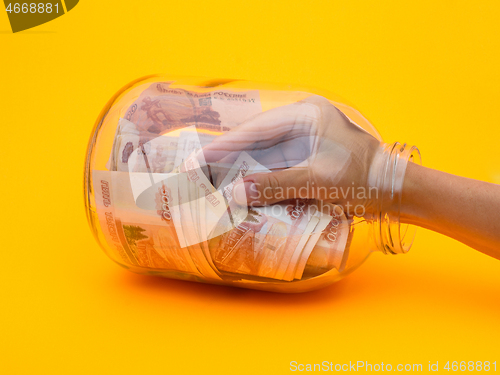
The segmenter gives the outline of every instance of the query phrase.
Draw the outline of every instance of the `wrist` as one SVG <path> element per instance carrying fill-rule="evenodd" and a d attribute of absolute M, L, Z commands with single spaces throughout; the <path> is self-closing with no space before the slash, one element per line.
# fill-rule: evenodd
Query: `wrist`
<path fill-rule="evenodd" d="M 421 190 L 422 173 L 425 171 L 423 166 L 412 163 L 409 164 L 407 169 L 403 185 L 403 189 L 400 210 L 400 221 L 409 224 L 419 225 L 421 220 L 421 216 L 419 212 L 419 202 L 418 195 Z"/>

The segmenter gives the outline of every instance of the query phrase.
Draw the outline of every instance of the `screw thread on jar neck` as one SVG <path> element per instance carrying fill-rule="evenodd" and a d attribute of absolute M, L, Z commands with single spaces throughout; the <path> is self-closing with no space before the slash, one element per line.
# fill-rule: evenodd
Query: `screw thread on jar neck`
<path fill-rule="evenodd" d="M 373 220 L 374 237 L 376 248 L 386 254 L 403 254 L 409 251 L 415 237 L 416 227 L 406 224 L 400 224 L 400 215 L 401 201 L 404 179 L 408 162 L 413 162 L 421 164 L 421 160 L 420 153 L 417 147 L 396 142 L 392 144 L 383 144 L 381 157 L 376 186 L 379 192 L 378 208 Z"/>

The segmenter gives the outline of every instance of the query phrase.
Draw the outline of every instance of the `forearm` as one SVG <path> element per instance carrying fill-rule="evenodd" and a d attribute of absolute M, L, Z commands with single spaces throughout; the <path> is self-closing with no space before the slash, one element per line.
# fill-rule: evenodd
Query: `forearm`
<path fill-rule="evenodd" d="M 406 173 L 403 190 L 401 212 L 401 222 L 417 225 L 444 234 L 488 255 L 500 259 L 500 185 L 493 184 L 456 176 L 410 163 Z"/>

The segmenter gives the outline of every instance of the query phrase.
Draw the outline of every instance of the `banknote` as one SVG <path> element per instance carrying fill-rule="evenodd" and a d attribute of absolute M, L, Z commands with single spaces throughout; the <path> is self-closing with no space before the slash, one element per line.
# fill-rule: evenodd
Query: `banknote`
<path fill-rule="evenodd" d="M 285 251 L 280 262 L 275 278 L 286 280 L 292 280 L 294 276 L 292 273 L 285 274 L 291 261 L 297 259 L 303 249 L 298 247 L 305 232 L 307 226 L 316 212 L 316 206 L 310 204 L 311 200 L 302 199 L 298 199 L 271 205 L 255 208 L 260 212 L 278 219 L 289 227 L 286 243 Z"/>
<path fill-rule="evenodd" d="M 121 231 L 118 231 L 119 227 L 116 223 L 116 216 L 114 210 L 114 202 L 113 187 L 110 173 L 106 171 L 99 171 L 95 170 L 92 175 L 93 181 L 93 186 L 98 220 L 107 245 L 106 249 L 111 248 L 111 252 L 107 251 L 111 258 L 116 259 L 128 265 L 132 265 L 139 266 L 135 256 L 129 251 L 128 247 L 124 247 L 122 240 L 123 236 Z"/>
<path fill-rule="evenodd" d="M 107 166 L 109 170 L 136 172 L 161 173 L 168 173 L 172 171 L 175 166 L 175 158 L 179 148 L 178 144 L 179 138 L 177 135 L 159 135 L 147 132 L 140 132 L 134 124 L 122 118 L 119 121 L 117 134 L 115 136 L 112 152 Z"/>
<path fill-rule="evenodd" d="M 192 196 L 193 192 L 197 187 L 188 177 L 187 173 L 179 173 L 175 175 L 178 180 L 178 199 L 180 214 L 181 225 L 187 249 L 197 268 L 201 274 L 209 278 L 221 279 L 208 262 L 202 248 L 202 240 L 200 231 L 199 216 L 199 212 L 196 205 L 197 200 Z"/>
<path fill-rule="evenodd" d="M 306 256 L 303 252 L 304 247 L 309 239 L 312 233 L 318 224 L 320 220 L 316 213 L 312 215 L 303 232 L 295 250 L 290 260 L 283 278 L 286 280 L 290 280 L 294 279 L 301 257 Z"/>
<path fill-rule="evenodd" d="M 181 165 L 189 156 L 196 153 L 211 142 L 216 138 L 216 134 L 207 133 L 200 131 L 194 126 L 189 126 L 191 127 L 184 128 L 180 133 L 178 144 L 174 161 L 174 164 L 176 167 Z M 199 162 L 202 167 L 206 165 L 205 161 L 203 157 L 203 153 L 198 153 L 198 158 Z"/>
<path fill-rule="evenodd" d="M 340 273 L 344 270 L 348 256 L 348 246 L 346 246 L 349 234 L 350 225 L 342 209 L 337 206 L 337 209 L 332 213 L 333 217 L 321 235 L 313 250 L 315 257 L 320 257 L 324 259 L 324 263 L 327 264 L 327 268 L 336 268 Z"/>
<path fill-rule="evenodd" d="M 333 216 L 330 216 L 328 212 L 321 212 L 325 210 L 318 209 L 315 215 L 318 219 L 318 223 L 309 237 L 308 237 L 296 266 L 294 277 L 296 279 L 301 279 L 307 262 L 311 253 L 320 237 L 323 231 L 331 220 Z"/>
<path fill-rule="evenodd" d="M 237 272 L 250 271 L 252 275 L 257 276 L 285 279 L 293 279 L 292 273 L 285 275 L 287 265 L 293 259 L 294 253 L 300 241 L 296 223 L 304 230 L 299 234 L 303 235 L 307 226 L 306 219 L 297 221 L 289 218 L 298 210 L 299 205 L 286 204 L 276 205 L 272 208 L 275 212 L 270 212 L 268 207 L 255 207 L 250 209 L 245 205 L 236 205 L 233 199 L 232 192 L 235 184 L 248 175 L 255 173 L 269 173 L 270 171 L 255 160 L 247 152 L 241 152 L 218 186 L 219 191 L 227 203 L 231 214 L 238 217 L 246 217 L 242 225 L 234 225 L 233 236 L 228 235 L 224 238 L 230 242 L 244 232 L 243 239 L 237 242 L 242 243 L 241 248 L 236 248 L 232 252 L 245 253 L 231 256 L 231 253 L 222 256 L 222 250 L 218 253 L 219 259 L 225 259 L 222 265 L 227 271 L 229 262 L 234 266 L 239 264 Z M 252 224 L 264 222 L 263 226 L 258 231 L 254 230 L 260 227 Z M 252 246 L 249 246 L 248 236 L 253 237 Z M 259 241 L 267 246 L 263 247 L 256 245 Z M 268 250 L 272 248 L 276 250 Z"/>
<path fill-rule="evenodd" d="M 119 145 L 116 170 L 121 171 L 156 173 L 169 173 L 175 168 L 175 157 L 177 150 L 177 141 L 175 137 L 160 136 L 150 140 L 137 138 L 136 136 L 125 135 L 120 137 L 120 141 Z"/>
<path fill-rule="evenodd" d="M 303 206 L 308 216 L 301 222 L 302 228 L 298 227 L 295 236 L 300 236 L 298 243 L 288 262 L 288 266 L 283 276 L 283 280 L 290 280 L 294 278 L 301 278 L 306 264 L 312 251 L 316 247 L 315 255 L 322 253 L 326 256 L 325 267 L 343 270 L 348 254 L 346 250 L 346 241 L 349 230 L 349 225 L 341 207 L 335 205 L 320 203 L 316 201 L 310 201 Z M 270 172 L 270 170 L 263 166 L 245 152 L 241 152 L 236 161 L 220 184 L 219 189 L 227 200 L 231 202 L 233 185 L 247 175 L 255 173 Z M 258 212 L 273 210 L 277 213 L 276 207 L 269 207 L 255 208 Z M 283 220 L 287 221 L 287 216 L 282 215 Z M 276 276 L 281 278 L 281 273 Z M 293 241 L 292 235 L 289 240 Z"/>
<path fill-rule="evenodd" d="M 117 170 L 122 171 L 137 172 L 160 173 L 169 173 L 175 168 L 175 155 L 177 151 L 177 137 L 162 136 L 151 139 L 142 139 L 137 142 L 137 147 L 132 149 L 135 146 L 127 136 L 123 136 L 119 150 Z M 131 149 L 135 152 L 130 153 Z"/>
<path fill-rule="evenodd" d="M 270 170 L 259 163 L 246 152 L 242 151 L 233 164 L 225 174 L 224 178 L 218 184 L 217 188 L 228 201 L 232 201 L 232 191 L 235 184 L 246 176 L 256 173 L 267 173 L 271 172 Z"/>
<path fill-rule="evenodd" d="M 146 205 L 150 209 L 145 209 L 137 205 L 132 190 L 132 185 L 148 186 L 150 175 L 145 173 L 137 173 L 94 171 L 94 178 L 109 181 L 107 185 L 116 187 L 112 189 L 113 201 L 109 201 L 108 206 L 112 208 L 112 213 L 115 220 L 114 233 L 122 248 L 126 263 L 137 265 L 147 265 L 152 268 L 166 268 L 174 270 L 184 271 L 207 278 L 220 280 L 214 266 L 209 263 L 206 256 L 201 248 L 197 230 L 199 226 L 191 214 L 191 203 L 186 189 L 187 179 L 186 174 L 153 174 L 155 183 L 152 189 L 146 189 L 141 198 L 154 201 L 154 205 Z M 155 260 L 155 253 L 170 263 L 169 268 L 164 264 L 160 267 L 158 261 L 154 262 L 148 261 L 146 255 Z M 106 217 L 105 213 L 99 212 L 99 217 Z"/>
<path fill-rule="evenodd" d="M 272 278 L 274 277 L 283 251 L 288 231 L 287 225 L 277 220 L 261 214 L 257 210 L 250 209 L 246 220 L 235 228 L 219 237 L 214 237 L 210 243 L 210 251 L 215 264 L 218 269 L 224 272 L 235 273 L 246 275 Z"/>
<path fill-rule="evenodd" d="M 94 186 L 100 222 L 107 241 L 126 264 L 161 269 L 176 270 L 215 279 L 221 279 L 221 272 L 290 281 L 302 278 L 306 269 L 308 274 L 324 272 L 331 268 L 344 269 L 348 253 L 346 243 L 349 233 L 349 225 L 341 210 L 324 213 L 309 209 L 310 201 L 289 201 L 270 206 L 246 208 L 246 217 L 225 231 L 212 230 L 212 237 L 208 233 L 207 226 L 217 226 L 225 214 L 229 216 L 223 194 L 216 190 L 202 173 L 188 162 L 185 173 L 153 174 L 155 185 L 140 197 L 155 202 L 146 209 L 137 206 L 132 187 L 137 181 L 143 179 L 141 187 L 150 185 L 149 174 L 120 172 L 94 171 Z M 260 168 L 248 155 L 241 155 L 226 177 L 221 189 L 237 182 L 249 171 Z M 220 210 L 213 206 L 214 198 L 207 198 L 211 194 L 215 194 L 220 202 Z M 203 209 L 208 208 L 213 215 L 212 220 Z M 226 194 L 227 200 L 232 201 L 232 194 Z"/>
<path fill-rule="evenodd" d="M 260 164 L 246 152 L 241 152 L 232 165 L 217 163 L 211 165 L 212 175 L 217 181 L 216 184 L 218 191 L 224 199 L 228 208 L 228 218 L 230 221 L 219 220 L 217 224 L 217 230 L 215 232 L 217 235 L 228 231 L 239 225 L 248 216 L 248 208 L 246 204 L 237 204 L 233 199 L 232 191 L 236 183 L 246 176 L 255 173 L 269 173 L 269 170 Z"/>
<path fill-rule="evenodd" d="M 220 275 L 211 258 L 208 247 L 208 236 L 206 230 L 206 210 L 205 206 L 206 202 L 206 196 L 198 186 L 193 178 L 188 178 L 192 176 L 192 171 L 187 171 L 187 169 L 183 167 L 184 175 L 182 178 L 183 184 L 186 187 L 180 191 L 187 193 L 189 201 L 189 207 L 193 223 L 193 227 L 196 231 L 197 236 L 195 240 L 198 244 L 206 261 L 209 263 L 211 270 Z M 190 138 L 185 138 L 193 141 L 197 146 L 191 149 L 190 153 L 194 158 L 196 152 L 201 148 L 199 139 L 195 128 L 193 133 L 188 133 Z M 205 184 L 210 184 L 205 178 L 204 180 Z M 206 177 L 202 171 L 203 177 Z M 202 256 L 199 253 L 198 256 Z"/>
<path fill-rule="evenodd" d="M 124 121 L 120 118 L 116 127 L 115 133 L 112 146 L 111 153 L 106 165 L 106 168 L 111 171 L 117 170 L 117 166 L 118 145 L 120 142 L 120 138 L 119 138 L 122 133 L 126 133 L 137 134 L 137 127 L 132 123 L 128 121 Z M 130 129 L 127 128 L 130 127 Z"/>
<path fill-rule="evenodd" d="M 310 254 L 304 267 L 299 269 L 301 273 L 296 272 L 296 279 L 303 278 L 306 273 L 310 275 L 318 275 L 333 269 L 337 269 L 340 273 L 345 269 L 349 255 L 350 243 L 354 229 L 350 224 L 350 219 L 347 219 L 341 207 L 335 206 L 333 210 L 328 215 L 331 219 L 320 235 L 311 246 Z M 306 244 L 307 249 L 310 244 Z"/>
<path fill-rule="evenodd" d="M 121 222 L 144 229 L 150 239 L 156 239 L 155 248 L 161 251 L 161 255 L 173 254 L 177 260 L 178 263 L 187 265 L 190 271 L 194 274 L 200 275 L 200 273 L 188 251 L 180 245 L 180 241 L 186 237 L 177 231 L 181 228 L 180 217 L 180 211 L 176 208 L 181 207 L 175 189 L 178 184 L 176 175 L 163 174 L 163 179 L 151 199 L 154 199 L 155 209 L 145 210 L 137 206 L 130 188 L 130 173 L 112 172 L 112 179 L 114 187 L 113 191 L 116 198 L 114 206 L 116 215 Z M 156 232 L 163 233 L 164 229 L 168 229 L 171 236 L 168 242 L 157 242 L 161 239 L 166 240 L 167 238 L 163 235 L 155 235 Z M 142 173 L 137 173 L 132 175 L 134 179 L 147 177 L 147 175 Z M 143 246 L 140 241 L 137 246 Z"/>
<path fill-rule="evenodd" d="M 220 272 L 216 267 L 212 259 L 209 249 L 209 237 L 207 231 L 206 214 L 206 210 L 205 203 L 206 205 L 205 197 L 201 196 L 201 190 L 196 188 L 195 183 L 190 183 L 195 186 L 194 189 L 192 186 L 191 190 L 194 194 L 194 199 L 193 199 L 196 204 L 196 209 L 198 214 L 197 218 L 198 218 L 200 241 L 200 245 L 205 256 L 212 269 L 220 276 Z"/>
<path fill-rule="evenodd" d="M 212 242 L 210 249 L 215 264 L 219 270 L 281 280 L 285 280 L 285 272 L 301 237 L 293 221 L 288 218 L 277 215 L 273 215 L 260 207 L 250 207 L 245 221 L 230 231 L 223 234 L 217 242 Z M 297 205 L 288 204 L 282 204 L 282 210 L 292 212 L 297 209 Z"/>
<path fill-rule="evenodd" d="M 109 244 L 113 245 L 118 254 L 125 264 L 178 271 L 189 273 L 200 276 L 200 274 L 186 250 L 180 247 L 179 234 L 172 221 L 176 214 L 171 208 L 174 201 L 171 190 L 173 181 L 175 186 L 175 179 L 170 179 L 165 175 L 165 183 L 158 190 L 154 197 L 156 204 L 156 210 L 146 210 L 139 208 L 136 204 L 131 190 L 129 174 L 124 172 L 97 171 L 93 172 L 94 189 L 96 200 L 97 212 L 102 230 Z"/>
<path fill-rule="evenodd" d="M 200 132 L 193 126 L 181 132 L 180 141 L 184 148 L 181 153 L 181 157 L 177 154 L 176 163 L 183 163 L 180 169 L 186 173 L 187 189 L 189 193 L 191 213 L 196 225 L 198 229 L 199 244 L 207 261 L 215 272 L 220 275 L 212 260 L 209 250 L 208 239 L 209 241 L 209 234 L 207 230 L 207 221 L 215 221 L 216 219 L 211 217 L 218 215 L 227 216 L 229 212 L 223 212 L 222 209 L 210 213 L 210 218 L 206 217 L 207 192 L 204 187 L 211 186 L 210 173 L 204 159 L 203 154 L 199 152 L 203 147 L 212 141 L 215 137 L 214 135 Z M 201 182 L 199 186 L 196 181 Z M 195 158 L 195 160 L 188 159 Z"/>
<path fill-rule="evenodd" d="M 269 218 L 278 219 L 282 225 L 277 224 L 268 235 L 267 244 L 275 242 L 279 228 L 286 232 L 286 238 L 280 238 L 284 245 L 274 257 L 266 257 L 264 252 L 257 257 L 262 261 L 256 275 L 269 277 L 286 280 L 292 280 L 301 251 L 307 240 L 309 235 L 319 221 L 315 216 L 315 208 L 302 200 L 297 200 L 290 203 L 282 203 L 266 207 L 253 207 L 250 212 L 246 205 L 241 206 L 233 204 L 232 193 L 235 184 L 246 176 L 255 173 L 267 173 L 271 172 L 246 153 L 242 151 L 217 188 L 226 201 L 232 213 L 237 212 L 241 216 L 248 215 L 248 221 L 260 217 L 266 218 L 266 223 Z M 270 276 L 273 271 L 262 271 L 271 265 L 276 265 L 275 273 Z M 257 233 L 255 238 L 258 240 L 262 237 L 262 233 Z M 242 227 L 249 227 L 248 223 Z M 242 251 L 251 251 L 247 249 Z"/>
<path fill-rule="evenodd" d="M 215 188 L 211 183 L 201 168 L 198 158 L 196 154 L 191 154 L 181 166 L 180 173 L 185 173 L 190 181 L 194 182 L 198 189 L 197 195 L 200 197 L 200 206 L 204 201 L 205 215 L 205 224 L 204 235 L 206 240 L 219 236 L 232 229 L 244 220 L 245 217 L 240 217 L 236 215 L 230 215 L 227 204 L 223 196 Z"/>
<path fill-rule="evenodd" d="M 236 91 L 226 89 L 220 90 L 190 86 L 182 87 L 171 82 L 155 82 L 142 92 L 137 99 L 128 109 L 125 115 L 125 119 L 137 125 L 139 130 L 157 134 L 162 134 L 177 129 L 193 125 L 200 129 L 204 129 L 219 132 L 226 132 L 262 111 L 258 90 Z"/>
<path fill-rule="evenodd" d="M 238 217 L 242 219 L 246 218 L 248 214 L 248 208 L 246 204 L 240 205 L 233 201 L 232 191 L 235 184 L 248 174 L 252 174 L 254 170 L 259 164 L 246 152 L 242 152 L 232 166 L 225 172 L 225 176 L 221 181 L 217 183 L 218 190 L 225 200 L 231 217 L 234 216 Z M 223 225 L 223 223 L 219 221 L 219 225 Z"/>
<path fill-rule="evenodd" d="M 227 90 L 214 90 L 209 88 L 193 87 L 174 87 L 171 82 L 155 82 L 143 91 L 138 98 L 127 110 L 124 117 L 120 119 L 115 136 L 111 154 L 107 166 L 108 170 L 112 170 L 161 173 L 167 173 L 180 164 L 189 154 L 189 145 L 174 145 L 179 137 L 178 130 L 193 127 L 201 131 L 209 131 L 219 134 L 230 130 L 247 120 L 262 112 L 262 108 L 258 90 L 237 91 Z M 138 163 L 132 170 L 128 164 L 130 155 L 134 152 L 146 154 L 148 158 L 131 158 Z M 161 138 L 154 141 L 158 136 L 167 134 L 175 140 Z"/>
<path fill-rule="evenodd" d="M 295 270 L 294 275 L 295 279 L 301 279 L 305 268 L 310 259 L 311 254 L 324 231 L 332 220 L 337 220 L 343 212 L 341 207 L 334 205 L 321 202 L 316 202 L 318 209 L 315 214 L 318 218 L 320 220 L 307 240 L 304 246 Z M 328 263 L 325 263 L 324 267 L 328 267 Z"/>

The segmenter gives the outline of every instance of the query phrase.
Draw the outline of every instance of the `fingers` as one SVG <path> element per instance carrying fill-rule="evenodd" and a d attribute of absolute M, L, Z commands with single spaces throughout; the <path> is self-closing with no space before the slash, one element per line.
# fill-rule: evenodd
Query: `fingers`
<path fill-rule="evenodd" d="M 281 142 L 300 137 L 306 137 L 310 135 L 312 129 L 319 119 L 319 112 L 316 105 L 308 103 L 294 103 L 266 111 L 248 120 L 226 133 L 220 136 L 202 149 L 207 162 L 215 162 L 236 151 L 244 151 L 265 150 Z"/>
<path fill-rule="evenodd" d="M 309 198 L 311 194 L 309 180 L 309 173 L 307 168 L 303 166 L 298 166 L 284 170 L 270 173 L 257 173 L 246 177 L 237 183 L 233 190 L 233 198 L 239 205 L 258 206 L 269 205 L 281 201 L 294 198 Z"/>

